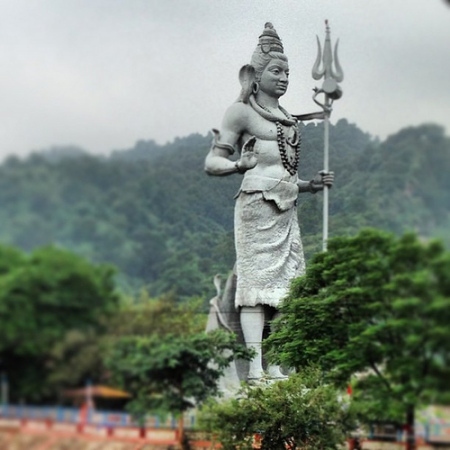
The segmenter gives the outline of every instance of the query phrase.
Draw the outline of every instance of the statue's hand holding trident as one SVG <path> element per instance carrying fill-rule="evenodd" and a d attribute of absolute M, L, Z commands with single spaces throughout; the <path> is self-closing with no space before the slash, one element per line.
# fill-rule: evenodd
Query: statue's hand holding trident
<path fill-rule="evenodd" d="M 333 68 L 333 55 L 330 36 L 330 29 L 328 23 L 326 19 L 326 34 L 323 53 L 323 57 L 319 38 L 317 36 L 318 52 L 317 57 L 312 70 L 312 77 L 316 80 L 324 78 L 321 88 L 314 88 L 313 101 L 323 109 L 324 127 L 324 173 L 329 173 L 329 118 L 331 114 L 333 102 L 342 96 L 342 90 L 338 84 L 343 80 L 344 76 L 338 57 L 338 47 L 339 39 L 336 43 L 334 51 L 334 55 L 335 71 Z M 323 216 L 323 250 L 327 250 L 328 230 L 328 186 L 325 184 L 324 191 Z M 317 96 L 324 93 L 324 102 L 318 102 Z M 320 67 L 322 59 L 322 69 Z"/>

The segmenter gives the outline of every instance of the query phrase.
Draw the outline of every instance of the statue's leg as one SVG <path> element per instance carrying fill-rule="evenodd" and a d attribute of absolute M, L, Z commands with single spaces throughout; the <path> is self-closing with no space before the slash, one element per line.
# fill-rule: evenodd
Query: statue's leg
<path fill-rule="evenodd" d="M 264 309 L 263 305 L 257 305 L 253 307 L 243 306 L 240 313 L 240 321 L 245 341 L 247 348 L 251 348 L 255 350 L 256 354 L 252 361 L 250 362 L 248 379 L 259 379 L 263 377 L 262 356 L 262 351 L 261 344 L 265 320 Z"/>
<path fill-rule="evenodd" d="M 279 379 L 283 379 L 287 378 L 287 376 L 283 374 L 279 365 L 268 365 L 267 370 L 269 377 Z M 277 311 L 273 316 L 271 320 L 272 321 L 280 316 L 280 313 Z M 270 327 L 271 329 L 271 333 L 274 331 L 272 323 L 271 323 Z"/>

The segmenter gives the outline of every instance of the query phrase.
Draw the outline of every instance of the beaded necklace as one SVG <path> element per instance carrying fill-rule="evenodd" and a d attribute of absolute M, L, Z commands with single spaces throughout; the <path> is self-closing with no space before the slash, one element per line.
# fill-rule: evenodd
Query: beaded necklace
<path fill-rule="evenodd" d="M 273 115 L 273 113 L 266 107 L 260 104 L 250 96 L 250 104 L 261 116 L 270 121 L 275 122 L 277 133 L 277 141 L 283 167 L 286 169 L 291 176 L 295 175 L 297 173 L 298 169 L 300 150 L 300 144 L 301 142 L 297 127 L 297 120 L 293 118 L 289 114 L 284 108 L 279 107 L 280 111 L 285 115 L 286 119 L 281 119 Z M 282 124 L 296 127 L 294 129 L 295 132 L 293 138 L 285 138 Z M 294 151 L 294 156 L 290 158 L 287 153 L 286 148 L 286 142 Z"/>
<path fill-rule="evenodd" d="M 296 174 L 298 170 L 299 161 L 300 145 L 300 140 L 297 131 L 293 138 L 292 142 L 285 138 L 283 129 L 281 124 L 277 121 L 275 122 L 277 130 L 277 137 L 278 145 L 282 163 L 284 167 L 292 176 Z M 292 147 L 294 151 L 294 155 L 292 159 L 290 159 L 287 153 L 285 144 L 286 142 Z"/>

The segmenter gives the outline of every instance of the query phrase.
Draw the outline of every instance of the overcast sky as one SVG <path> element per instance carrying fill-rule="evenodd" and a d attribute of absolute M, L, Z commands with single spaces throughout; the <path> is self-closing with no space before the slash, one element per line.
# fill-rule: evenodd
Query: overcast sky
<path fill-rule="evenodd" d="M 272 21 L 280 36 L 290 62 L 291 78 L 289 90 L 281 102 L 291 113 L 307 113 L 318 109 L 311 100 L 312 88 L 319 83 L 310 78 L 316 54 L 316 34 L 324 40 L 324 19 L 329 19 L 333 42 L 340 37 L 340 59 L 345 74 L 342 99 L 335 103 L 332 122 L 344 117 L 373 135 L 383 138 L 405 126 L 431 122 L 442 124 L 450 131 L 450 8 L 444 0 L 122 0 L 0 0 L 0 158 L 10 154 L 24 155 L 33 150 L 59 145 L 76 145 L 96 153 L 132 147 L 138 139 L 153 139 L 160 143 L 197 132 L 205 134 L 213 127 L 219 127 L 224 111 L 236 98 L 240 89 L 237 76 L 240 67 L 249 61 L 265 22 Z"/>

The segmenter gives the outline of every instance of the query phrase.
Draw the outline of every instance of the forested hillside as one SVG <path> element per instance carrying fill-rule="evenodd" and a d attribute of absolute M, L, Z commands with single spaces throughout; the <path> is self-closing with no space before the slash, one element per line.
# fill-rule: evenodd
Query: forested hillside
<path fill-rule="evenodd" d="M 225 274 L 232 268 L 234 261 L 233 236 L 233 197 L 239 186 L 241 175 L 226 177 L 208 177 L 203 171 L 203 162 L 212 138 L 195 134 L 162 146 L 150 141 L 139 141 L 134 148 L 115 152 L 109 157 L 97 157 L 81 152 L 77 148 L 59 149 L 32 155 L 25 159 L 9 158 L 0 167 L 0 242 L 14 245 L 26 250 L 50 244 L 66 247 L 96 262 L 108 262 L 118 267 L 121 274 L 118 280 L 123 289 L 147 287 L 154 296 L 173 289 L 181 296 L 212 294 L 212 276 L 218 272 Z M 426 125 L 402 130 L 380 143 L 344 119 L 330 129 L 331 165 L 336 174 L 336 183 L 330 194 L 330 235 L 354 233 L 363 226 L 374 226 L 397 232 L 412 229 L 424 236 L 439 236 L 450 242 L 450 140 L 438 125 Z M 300 199 L 299 215 L 307 257 L 321 247 L 322 195 L 303 194 Z M 302 178 L 309 179 L 322 167 L 323 125 L 309 124 L 303 127 L 300 173 Z"/>

